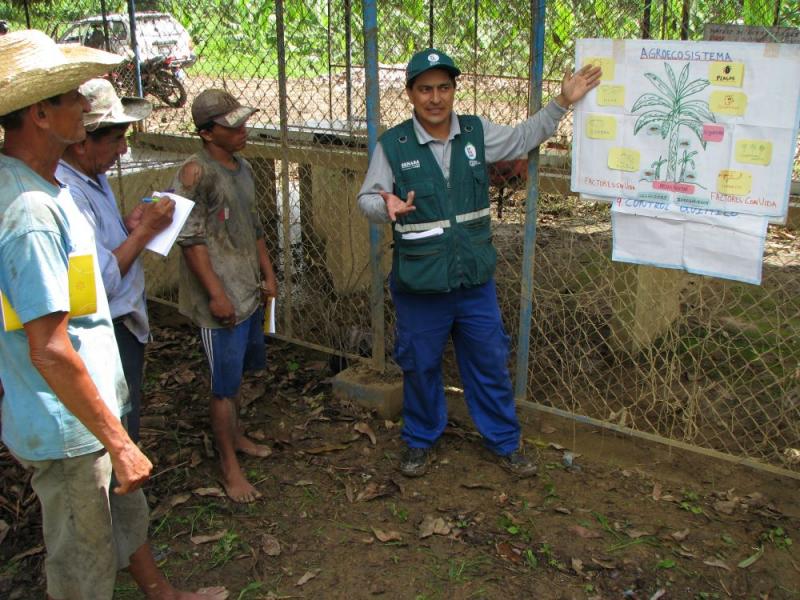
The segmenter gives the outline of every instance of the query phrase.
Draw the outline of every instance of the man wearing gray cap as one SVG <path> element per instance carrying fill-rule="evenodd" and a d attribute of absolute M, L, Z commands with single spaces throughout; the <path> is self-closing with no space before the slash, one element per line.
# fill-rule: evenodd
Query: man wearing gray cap
<path fill-rule="evenodd" d="M 255 207 L 255 187 L 251 165 L 235 154 L 245 147 L 247 136 L 244 124 L 257 109 L 243 106 L 230 94 L 222 90 L 210 89 L 200 93 L 192 104 L 192 117 L 203 144 L 202 150 L 191 157 L 180 167 L 173 186 L 178 194 L 193 199 L 196 204 L 176 241 L 183 249 L 179 289 L 179 309 L 199 326 L 211 373 L 211 397 L 210 418 L 216 446 L 220 456 L 223 485 L 229 498 L 236 502 L 252 502 L 261 495 L 245 477 L 238 463 L 236 451 L 260 457 L 270 454 L 269 447 L 256 444 L 245 435 L 238 418 L 238 395 L 244 371 L 264 369 L 263 303 L 277 294 L 277 284 Z"/>
<path fill-rule="evenodd" d="M 0 337 L 0 375 L 5 391 L 2 407 L 4 443 L 21 464 L 32 471 L 31 484 L 41 504 L 48 597 L 52 599 L 92 598 L 111 599 L 118 569 L 128 567 L 148 598 L 201 599 L 209 596 L 182 593 L 170 586 L 155 567 L 147 540 L 148 509 L 141 488 L 153 466 L 127 434 L 119 418 L 126 408 L 127 392 L 103 286 L 100 278 L 93 231 L 54 172 L 65 147 L 85 139 L 83 115 L 90 107 L 77 88 L 83 81 L 108 71 L 121 60 L 117 56 L 89 48 L 57 45 L 42 31 L 16 31 L 0 38 L 0 123 L 6 139 L 0 155 L 0 290 L 4 294 Z M 212 598 L 223 598 L 216 589 Z"/>
<path fill-rule="evenodd" d="M 146 305 L 144 271 L 140 255 L 149 241 L 171 223 L 175 202 L 165 198 L 155 202 L 140 202 L 124 220 L 117 207 L 117 202 L 105 174 L 122 154 L 127 153 L 126 134 L 131 123 L 143 120 L 151 113 L 152 105 L 142 98 L 118 97 L 112 84 L 107 79 L 97 78 L 87 82 L 78 89 L 90 102 L 90 111 L 84 115 L 84 125 L 87 131 L 86 139 L 68 147 L 56 171 L 57 179 L 69 186 L 72 198 L 95 232 L 98 259 L 102 278 L 108 301 L 129 394 L 131 409 L 127 416 L 127 432 L 138 443 L 145 345 L 150 335 Z"/>
<path fill-rule="evenodd" d="M 456 114 L 453 109 L 457 78 L 461 72 L 450 57 L 433 47 L 414 54 L 406 69 L 406 91 L 413 108 L 412 118 L 384 133 L 371 158 L 368 172 L 358 196 L 359 207 L 373 223 L 392 222 L 394 244 L 390 288 L 397 313 L 395 359 L 403 371 L 403 438 L 408 448 L 400 463 L 400 473 L 412 477 L 426 474 L 432 448 L 448 424 L 441 365 L 445 345 L 452 336 L 468 409 L 488 449 L 496 456 L 500 466 L 520 478 L 535 475 L 537 465 L 520 450 L 520 428 L 516 413 L 508 367 L 509 339 L 503 327 L 493 276 L 497 256 L 491 238 L 487 164 L 525 155 L 551 135 L 570 105 L 599 83 L 600 68 L 587 67 L 564 77 L 559 97 L 527 120 L 514 127 L 499 126 L 481 117 Z"/>

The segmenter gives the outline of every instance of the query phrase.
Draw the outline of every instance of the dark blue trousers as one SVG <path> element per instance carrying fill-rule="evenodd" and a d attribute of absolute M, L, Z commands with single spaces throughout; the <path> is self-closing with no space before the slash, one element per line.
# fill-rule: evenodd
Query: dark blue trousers
<path fill-rule="evenodd" d="M 125 379 L 128 387 L 131 410 L 128 414 L 126 423 L 128 435 L 134 442 L 138 442 L 140 438 L 140 422 L 145 346 L 128 329 L 120 320 L 114 324 L 115 335 L 120 355 Z"/>
<path fill-rule="evenodd" d="M 410 294 L 391 289 L 397 315 L 395 358 L 404 373 L 402 437 L 411 448 L 429 448 L 440 437 L 448 422 L 442 375 L 442 357 L 448 338 L 452 337 L 467 405 L 476 427 L 483 436 L 488 448 L 499 455 L 508 455 L 519 447 L 520 429 L 517 417 L 508 367 L 510 340 L 503 326 L 497 300 L 495 283 L 493 279 L 479 287 L 457 290 L 442 294 Z"/>

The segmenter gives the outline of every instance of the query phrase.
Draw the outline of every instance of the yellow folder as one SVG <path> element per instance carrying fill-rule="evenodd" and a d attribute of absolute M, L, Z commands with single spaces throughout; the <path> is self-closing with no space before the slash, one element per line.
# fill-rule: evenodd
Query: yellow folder
<path fill-rule="evenodd" d="M 90 253 L 86 255 L 73 255 L 69 257 L 68 276 L 70 303 L 69 315 L 73 317 L 91 314 L 97 311 L 96 286 L 93 257 Z M 23 327 L 22 323 L 5 295 L 0 290 L 0 312 L 2 316 L 4 331 L 10 331 L 17 330 Z"/>

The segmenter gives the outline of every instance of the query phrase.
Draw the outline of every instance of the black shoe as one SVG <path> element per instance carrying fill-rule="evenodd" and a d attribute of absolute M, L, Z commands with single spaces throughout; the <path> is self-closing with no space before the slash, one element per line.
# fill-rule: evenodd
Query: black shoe
<path fill-rule="evenodd" d="M 407 477 L 419 477 L 424 475 L 427 471 L 432 451 L 428 448 L 407 448 L 399 464 L 399 469 L 402 474 Z"/>
<path fill-rule="evenodd" d="M 499 456 L 499 464 L 503 469 L 519 478 L 527 478 L 535 476 L 538 470 L 536 463 L 523 454 L 520 450 L 514 450 L 511 454 L 504 456 Z"/>

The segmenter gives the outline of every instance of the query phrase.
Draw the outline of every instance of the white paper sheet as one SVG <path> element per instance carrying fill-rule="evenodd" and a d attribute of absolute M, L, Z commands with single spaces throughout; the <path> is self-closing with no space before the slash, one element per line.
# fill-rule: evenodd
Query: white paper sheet
<path fill-rule="evenodd" d="M 276 331 L 275 312 L 276 302 L 276 298 L 272 297 L 265 306 L 264 325 L 264 334 L 274 334 Z"/>
<path fill-rule="evenodd" d="M 153 192 L 152 197 L 157 198 L 162 197 L 172 199 L 175 203 L 175 208 L 172 223 L 165 229 L 151 239 L 146 248 L 163 256 L 167 256 L 195 204 L 192 200 L 173 193 L 163 192 Z"/>
<path fill-rule="evenodd" d="M 768 218 L 760 216 L 678 206 L 673 204 L 624 199 L 616 199 L 612 205 L 613 260 L 671 268 L 684 269 L 689 272 L 756 284 L 760 283 Z"/>

